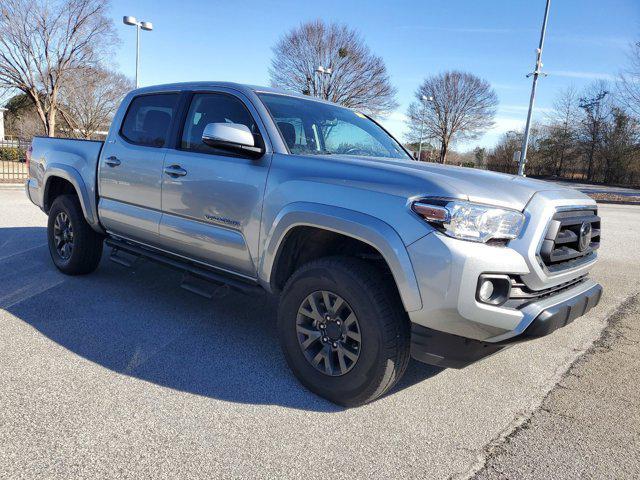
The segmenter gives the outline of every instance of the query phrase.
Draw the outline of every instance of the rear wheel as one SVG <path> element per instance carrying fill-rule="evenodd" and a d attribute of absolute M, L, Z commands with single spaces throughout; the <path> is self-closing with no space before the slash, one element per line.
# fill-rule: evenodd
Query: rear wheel
<path fill-rule="evenodd" d="M 312 391 L 336 403 L 346 406 L 358 406 L 374 400 L 393 387 L 404 372 L 409 360 L 409 325 L 403 307 L 391 285 L 383 280 L 381 272 L 366 262 L 351 257 L 333 257 L 318 260 L 301 267 L 288 281 L 281 296 L 278 319 L 279 336 L 287 362 L 300 382 Z"/>
<path fill-rule="evenodd" d="M 49 212 L 48 229 L 48 242 L 51 258 L 58 269 L 66 274 L 73 275 L 85 274 L 95 271 L 101 259 L 103 246 L 103 237 L 92 229 L 86 221 L 78 198 L 74 195 L 61 195 L 55 199 Z"/>

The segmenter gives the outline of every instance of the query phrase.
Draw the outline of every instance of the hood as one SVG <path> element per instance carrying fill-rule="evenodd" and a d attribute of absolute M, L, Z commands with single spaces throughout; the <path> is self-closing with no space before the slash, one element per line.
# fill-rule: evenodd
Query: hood
<path fill-rule="evenodd" d="M 346 161 L 397 173 L 402 173 L 412 176 L 418 184 L 415 188 L 419 189 L 417 195 L 437 195 L 446 194 L 452 197 L 466 199 L 470 201 L 519 210 L 523 210 L 534 194 L 541 191 L 557 190 L 570 192 L 573 197 L 577 194 L 575 190 L 552 183 L 518 176 L 471 168 L 445 165 L 423 162 L 372 157 L 358 157 L 331 155 L 331 160 Z"/>

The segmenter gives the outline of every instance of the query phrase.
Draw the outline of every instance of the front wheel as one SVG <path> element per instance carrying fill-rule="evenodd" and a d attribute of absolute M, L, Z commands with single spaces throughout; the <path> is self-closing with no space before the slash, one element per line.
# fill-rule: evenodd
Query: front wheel
<path fill-rule="evenodd" d="M 279 337 L 288 364 L 299 381 L 313 392 L 335 403 L 350 407 L 362 405 L 377 398 L 393 387 L 405 371 L 409 360 L 409 323 L 401 303 L 391 285 L 383 280 L 383 273 L 366 262 L 356 258 L 344 257 L 332 257 L 311 262 L 294 273 L 285 286 L 280 301 L 278 316 Z"/>
<path fill-rule="evenodd" d="M 48 227 L 48 242 L 51 258 L 58 269 L 67 275 L 78 275 L 93 272 L 97 267 L 101 259 L 103 247 L 103 237 L 92 229 L 85 220 L 81 206 L 77 197 L 73 195 L 61 195 L 55 199 L 49 212 Z"/>

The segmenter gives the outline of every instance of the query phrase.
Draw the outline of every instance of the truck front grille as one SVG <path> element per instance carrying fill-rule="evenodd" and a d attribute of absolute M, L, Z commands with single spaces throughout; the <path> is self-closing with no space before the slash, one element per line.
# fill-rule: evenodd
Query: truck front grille
<path fill-rule="evenodd" d="M 544 265 L 549 271 L 554 272 L 575 267 L 588 260 L 600 246 L 600 218 L 597 214 L 597 209 L 592 209 L 585 209 L 562 211 L 556 212 L 549 225 L 539 253 L 540 258 Z"/>

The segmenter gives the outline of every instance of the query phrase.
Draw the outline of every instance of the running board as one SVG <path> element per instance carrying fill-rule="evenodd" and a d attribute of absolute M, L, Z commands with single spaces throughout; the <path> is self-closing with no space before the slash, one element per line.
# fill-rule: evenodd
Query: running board
<path fill-rule="evenodd" d="M 193 275 L 186 271 L 181 282 L 180 287 L 190 292 L 211 300 L 218 290 L 226 286 L 225 284 L 202 279 Z"/>
<path fill-rule="evenodd" d="M 108 238 L 105 243 L 113 249 L 111 259 L 115 262 L 125 266 L 130 266 L 134 264 L 121 255 L 121 252 L 133 257 L 141 257 L 189 274 L 183 280 L 181 287 L 210 299 L 208 289 L 203 287 L 203 282 L 210 282 L 218 286 L 222 284 L 247 294 L 264 294 L 264 289 L 259 285 L 250 281 L 234 277 L 229 274 L 224 274 L 195 264 L 168 254 L 161 253 L 121 240 L 113 238 Z"/>
<path fill-rule="evenodd" d="M 133 266 L 140 257 L 139 255 L 133 255 L 121 250 L 116 248 L 112 248 L 109 258 L 111 261 L 125 267 L 129 268 Z"/>

